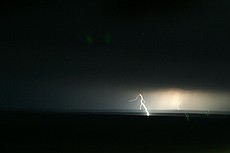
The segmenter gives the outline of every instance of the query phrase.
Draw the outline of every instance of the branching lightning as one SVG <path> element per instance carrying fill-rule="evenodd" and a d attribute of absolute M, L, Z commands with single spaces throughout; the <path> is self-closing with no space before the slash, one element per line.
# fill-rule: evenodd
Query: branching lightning
<path fill-rule="evenodd" d="M 137 101 L 140 96 L 140 107 L 138 108 L 142 109 L 142 107 L 143 107 L 145 111 L 147 116 L 149 116 L 150 115 L 146 106 L 145 105 L 145 101 L 142 95 L 141 94 L 137 94 L 139 95 L 134 99 L 133 100 L 129 100 L 129 102 Z"/>

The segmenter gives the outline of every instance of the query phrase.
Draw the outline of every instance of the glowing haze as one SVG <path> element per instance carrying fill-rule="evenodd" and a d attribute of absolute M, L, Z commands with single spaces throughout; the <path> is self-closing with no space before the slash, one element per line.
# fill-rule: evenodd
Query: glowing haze
<path fill-rule="evenodd" d="M 122 85 L 117 86 L 113 84 L 93 83 L 83 84 L 70 82 L 71 83 L 59 84 L 54 82 L 34 84 L 30 83 L 23 83 L 17 91 L 12 91 L 12 94 L 9 93 L 0 103 L 0 107 L 6 109 L 21 110 L 19 109 L 28 110 L 55 110 L 76 112 L 79 111 L 99 111 L 114 112 L 112 111 L 121 112 L 138 112 L 146 114 L 146 109 L 150 114 L 154 111 L 173 111 L 177 112 L 190 111 L 203 111 L 212 113 L 213 111 L 224 112 L 230 112 L 230 91 L 226 90 L 193 90 L 174 88 L 147 88 L 133 87 Z M 139 95 L 138 99 L 134 102 L 130 103 L 129 101 L 137 97 Z M 142 96 L 145 102 L 141 103 Z"/>
<path fill-rule="evenodd" d="M 150 110 L 188 110 L 207 111 L 229 111 L 230 97 L 228 93 L 223 92 L 205 91 L 201 91 L 197 90 L 190 91 L 175 89 L 167 89 L 163 90 L 158 90 L 150 92 L 143 93 L 143 95 L 148 103 L 146 103 L 147 108 Z"/>
<path fill-rule="evenodd" d="M 72 103 L 66 103 L 66 108 L 70 108 L 74 110 L 84 110 L 107 111 L 115 111 L 128 112 L 130 111 L 141 112 L 146 115 L 147 111 L 151 114 L 154 111 L 176 111 L 174 112 L 182 111 L 205 111 L 230 112 L 230 95 L 228 91 L 210 90 L 184 90 L 176 88 L 168 88 L 141 90 L 134 90 L 123 87 L 115 87 L 101 86 L 97 86 L 97 88 L 92 89 L 87 88 L 87 93 L 80 93 L 73 92 L 75 98 L 71 98 Z M 80 98 L 82 102 L 80 106 L 76 101 L 79 101 Z M 129 100 L 134 100 L 134 102 L 130 103 Z M 140 105 L 142 109 L 140 111 Z M 68 96 L 73 97 L 73 95 Z M 143 101 L 141 101 L 143 97 Z"/>

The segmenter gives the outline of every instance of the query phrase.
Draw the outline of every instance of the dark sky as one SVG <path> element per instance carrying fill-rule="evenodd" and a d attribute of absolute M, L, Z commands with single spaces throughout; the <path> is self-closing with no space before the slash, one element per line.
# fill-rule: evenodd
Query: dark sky
<path fill-rule="evenodd" d="M 81 91 L 86 94 L 89 86 L 116 86 L 138 90 L 161 87 L 199 89 L 214 89 L 229 90 L 230 66 L 229 58 L 230 16 L 230 2 L 226 0 L 177 0 L 173 1 L 167 0 L 157 0 L 153 1 L 143 0 L 139 1 L 117 0 L 110 1 L 102 0 L 55 1 L 33 0 L 18 1 L 14 0 L 3 0 L 0 4 L 0 18 L 1 82 L 1 95 L 0 108 L 37 108 L 43 107 L 63 109 L 66 96 L 61 96 L 67 92 Z M 76 103 L 82 103 L 80 98 Z M 78 104 L 87 106 L 92 104 Z M 82 91 L 83 86 L 86 91 Z"/>

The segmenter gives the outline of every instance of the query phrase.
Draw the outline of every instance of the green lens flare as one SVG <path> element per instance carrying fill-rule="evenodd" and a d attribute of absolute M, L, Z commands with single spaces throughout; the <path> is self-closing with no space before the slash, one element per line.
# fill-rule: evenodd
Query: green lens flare
<path fill-rule="evenodd" d="M 89 45 L 93 44 L 93 37 L 90 35 L 86 35 L 85 37 L 86 41 Z"/>
<path fill-rule="evenodd" d="M 104 40 L 106 44 L 110 44 L 111 42 L 111 35 L 110 34 L 106 34 L 104 37 Z"/>

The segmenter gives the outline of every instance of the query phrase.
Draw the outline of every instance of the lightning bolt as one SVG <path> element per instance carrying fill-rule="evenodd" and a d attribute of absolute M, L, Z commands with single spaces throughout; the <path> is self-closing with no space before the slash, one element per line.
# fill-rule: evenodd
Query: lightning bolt
<path fill-rule="evenodd" d="M 129 100 L 129 102 L 137 101 L 140 96 L 140 105 L 139 109 L 143 109 L 141 108 L 143 107 L 145 111 L 147 116 L 149 116 L 150 115 L 146 106 L 145 105 L 145 101 L 142 95 L 140 94 L 138 94 L 136 98 L 132 100 Z"/>
<path fill-rule="evenodd" d="M 178 101 L 177 105 L 177 109 L 180 110 L 179 104 L 180 105 L 184 98 L 184 95 L 182 95 L 180 99 Z"/>
<path fill-rule="evenodd" d="M 178 101 L 177 106 L 177 110 L 181 110 L 180 109 L 179 105 L 183 102 L 184 96 L 183 94 L 180 99 Z M 185 116 L 188 122 L 189 122 L 189 114 L 188 113 L 184 113 Z"/>

